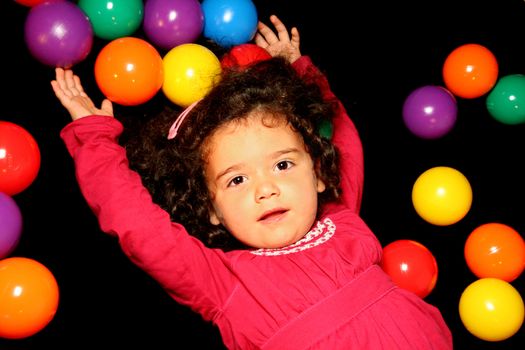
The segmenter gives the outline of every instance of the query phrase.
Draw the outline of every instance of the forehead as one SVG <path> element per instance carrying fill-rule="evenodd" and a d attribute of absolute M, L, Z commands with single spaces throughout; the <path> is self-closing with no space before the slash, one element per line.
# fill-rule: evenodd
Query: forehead
<path fill-rule="evenodd" d="M 253 111 L 244 117 L 238 118 L 223 125 L 218 128 L 209 136 L 203 149 L 203 154 L 205 158 L 209 157 L 211 153 L 221 149 L 226 149 L 228 144 L 237 144 L 237 146 L 243 145 L 247 147 L 266 141 L 285 141 L 297 143 L 303 145 L 304 143 L 301 135 L 293 129 L 284 115 L 261 111 Z"/>

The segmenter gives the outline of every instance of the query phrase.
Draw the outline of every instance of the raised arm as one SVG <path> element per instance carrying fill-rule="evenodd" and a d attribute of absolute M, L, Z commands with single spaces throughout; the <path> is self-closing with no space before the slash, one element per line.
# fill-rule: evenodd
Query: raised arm
<path fill-rule="evenodd" d="M 300 55 L 300 37 L 297 28 L 293 27 L 289 33 L 286 27 L 278 17 L 272 14 L 270 20 L 275 28 L 275 31 L 260 21 L 258 31 L 255 37 L 255 43 L 259 46 L 266 49 L 271 55 L 285 57 L 305 80 L 313 82 L 319 86 L 325 100 L 330 101 L 334 103 L 336 113 L 333 122 L 334 135 L 333 142 L 338 147 L 341 157 L 340 162 L 342 185 L 342 201 L 347 207 L 356 212 L 360 210 L 363 186 L 363 160 L 362 145 L 357 131 L 353 123 L 347 114 L 346 109 L 331 90 L 325 75 L 320 72 L 318 68 L 314 66 L 309 57 Z"/>
<path fill-rule="evenodd" d="M 317 67 L 315 67 L 308 56 L 303 56 L 292 65 L 296 70 L 304 79 L 317 84 L 320 88 L 323 95 L 324 99 L 333 103 L 335 110 L 335 116 L 333 120 L 333 136 L 332 141 L 337 147 L 340 153 L 341 186 L 342 188 L 342 201 L 348 208 L 357 213 L 359 212 L 362 198 L 364 176 L 363 151 L 361 141 L 357 130 L 354 124 L 348 115 L 344 106 L 337 98 L 331 90 L 325 75 L 321 73 Z"/>
<path fill-rule="evenodd" d="M 232 280 L 225 265 L 224 256 L 207 248 L 199 241 L 188 234 L 182 225 L 172 223 L 168 214 L 153 202 L 149 193 L 144 187 L 138 174 L 129 169 L 125 150 L 118 143 L 118 138 L 122 131 L 122 124 L 113 117 L 111 103 L 107 100 L 103 101 L 101 109 L 97 108 L 83 90 L 79 79 L 72 72 L 56 69 L 56 79 L 51 84 L 58 99 L 70 113 L 73 121 L 62 130 L 61 135 L 69 152 L 74 159 L 76 175 L 80 188 L 88 204 L 95 214 L 103 231 L 117 237 L 124 252 L 133 262 L 152 276 L 180 303 L 195 307 L 190 303 L 198 296 L 209 303 L 197 310 L 207 319 L 212 318 L 213 309 L 221 303 Z M 223 285 L 209 283 L 217 273 L 221 276 L 220 280 Z"/>

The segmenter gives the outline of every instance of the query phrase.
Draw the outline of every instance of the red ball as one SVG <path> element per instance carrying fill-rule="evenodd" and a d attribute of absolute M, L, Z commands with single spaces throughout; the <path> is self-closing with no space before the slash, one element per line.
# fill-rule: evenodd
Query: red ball
<path fill-rule="evenodd" d="M 269 59 L 272 57 L 266 50 L 262 48 L 255 44 L 250 43 L 246 43 L 235 46 L 226 54 L 225 54 L 221 60 L 221 64 L 222 68 L 240 67 L 244 67 L 250 64 L 261 61 Z"/>
<path fill-rule="evenodd" d="M 399 240 L 391 243 L 384 247 L 383 252 L 383 257 L 381 262 L 381 266 L 386 273 L 390 276 L 394 283 L 400 287 L 410 291 L 423 298 L 427 296 L 434 288 L 437 282 L 438 268 L 436 261 L 432 253 L 423 245 L 415 241 L 409 240 Z"/>
<path fill-rule="evenodd" d="M 33 7 L 38 5 L 49 0 L 16 0 L 14 1 L 22 5 L 29 7 Z M 56 1 L 58 0 L 54 0 Z"/>
<path fill-rule="evenodd" d="M 30 133 L 19 125 L 5 121 L 0 121 L 0 191 L 12 196 L 21 192 L 29 186 L 37 176 L 40 166 L 41 159 L 38 145 Z"/>

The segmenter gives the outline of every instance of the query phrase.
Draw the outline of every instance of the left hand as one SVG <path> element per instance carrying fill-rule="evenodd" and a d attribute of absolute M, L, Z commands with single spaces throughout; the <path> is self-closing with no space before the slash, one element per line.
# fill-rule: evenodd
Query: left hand
<path fill-rule="evenodd" d="M 270 20 L 274 26 L 277 34 L 265 24 L 259 21 L 258 27 L 258 31 L 254 39 L 255 43 L 266 50 L 273 57 L 279 56 L 283 57 L 292 63 L 298 59 L 301 55 L 299 47 L 300 45 L 300 37 L 297 28 L 293 27 L 289 35 L 287 28 L 277 16 L 274 15 L 270 16 Z"/>

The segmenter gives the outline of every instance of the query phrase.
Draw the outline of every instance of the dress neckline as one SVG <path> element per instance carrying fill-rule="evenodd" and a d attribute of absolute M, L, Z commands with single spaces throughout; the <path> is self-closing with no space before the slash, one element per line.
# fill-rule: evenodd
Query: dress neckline
<path fill-rule="evenodd" d="M 250 251 L 251 254 L 263 256 L 277 256 L 290 254 L 300 252 L 315 247 L 328 241 L 335 233 L 336 227 L 330 218 L 327 217 L 322 220 L 319 220 L 307 234 L 300 240 L 288 246 L 280 248 L 262 248 Z"/>

